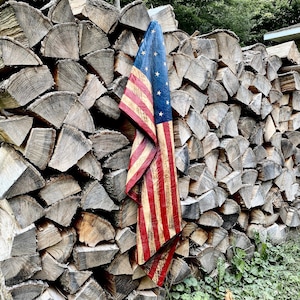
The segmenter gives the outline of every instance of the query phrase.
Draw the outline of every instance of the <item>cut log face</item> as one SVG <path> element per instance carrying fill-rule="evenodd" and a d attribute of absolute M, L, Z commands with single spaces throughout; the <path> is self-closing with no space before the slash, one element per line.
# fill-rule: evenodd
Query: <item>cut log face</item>
<path fill-rule="evenodd" d="M 83 193 L 81 199 L 81 205 L 84 210 L 94 209 L 98 209 L 110 212 L 114 210 L 118 210 L 120 208 L 113 201 L 109 196 L 104 187 L 97 181 L 90 181 L 84 188 Z"/>
<path fill-rule="evenodd" d="M 48 12 L 48 18 L 54 23 L 60 23 L 75 22 L 75 19 L 70 6 L 69 2 L 65 0 L 58 0 L 51 6 Z"/>
<path fill-rule="evenodd" d="M 21 146 L 21 145 L 25 139 L 31 128 L 33 123 L 33 118 L 26 116 L 15 116 L 13 117 L 8 117 L 7 119 L 3 118 L 4 119 L 0 118 L 0 138 L 9 143 L 14 144 L 17 146 Z"/>
<path fill-rule="evenodd" d="M 37 55 L 30 49 L 23 46 L 22 44 L 15 40 L 8 37 L 1 37 L 0 40 L 0 48 L 1 58 L 3 66 L 33 66 L 42 65 L 42 62 L 38 55 Z"/>
<path fill-rule="evenodd" d="M 119 249 L 116 244 L 101 244 L 101 245 L 94 247 L 80 246 L 76 246 L 73 251 L 73 256 L 75 264 L 79 271 L 80 270 L 85 270 L 91 268 L 92 268 L 110 263 L 113 259 L 114 255 L 118 252 Z"/>
<path fill-rule="evenodd" d="M 42 188 L 45 184 L 45 182 L 38 171 L 22 157 L 19 153 L 9 146 L 3 143 L 0 148 L 0 165 L 1 163 L 0 177 L 5 179 L 0 186 L 0 199 L 3 199 L 4 197 L 11 198 L 15 196 Z M 25 181 L 27 183 L 24 185 Z"/>
<path fill-rule="evenodd" d="M 81 188 L 78 183 L 72 176 L 68 175 L 59 175 L 61 176 L 57 176 L 49 178 L 44 188 L 40 190 L 39 195 L 47 204 L 48 205 L 50 205 L 58 201 L 73 195 L 80 192 Z"/>
<path fill-rule="evenodd" d="M 80 219 L 77 219 L 77 223 L 75 225 L 77 232 L 79 236 L 79 241 L 91 247 L 95 247 L 99 242 L 113 240 L 115 236 L 115 231 L 109 222 L 102 218 L 94 214 L 86 212 L 82 212 Z"/>
<path fill-rule="evenodd" d="M 111 49 L 103 49 L 92 52 L 85 56 L 85 61 L 90 65 L 93 70 L 95 70 L 100 77 L 102 79 L 106 86 L 112 83 L 114 74 L 113 75 L 114 65 L 114 51 Z"/>
<path fill-rule="evenodd" d="M 26 144 L 24 155 L 30 162 L 36 166 L 41 170 L 44 170 L 47 166 L 49 162 L 54 149 L 55 140 L 56 134 L 56 130 L 49 128 L 32 128 L 28 140 Z"/>
<path fill-rule="evenodd" d="M 58 140 L 53 154 L 48 166 L 59 171 L 63 172 L 67 170 L 76 164 L 85 154 L 91 150 L 92 146 L 92 142 L 85 137 L 82 132 L 81 132 L 75 128 L 68 125 L 63 125 L 62 129 L 59 136 L 58 135 Z M 76 151 L 74 154 L 74 149 Z"/>
<path fill-rule="evenodd" d="M 92 135 L 89 137 L 92 142 L 92 147 L 96 156 L 99 160 L 106 156 L 107 155 L 116 151 L 130 144 L 127 138 L 119 132 L 114 131 L 110 130 L 101 130 Z"/>
<path fill-rule="evenodd" d="M 140 1 L 135 1 L 131 3 L 126 5 L 121 11 L 120 21 L 123 25 L 127 26 L 144 31 L 146 31 L 150 22 L 150 17 L 144 2 Z M 136 17 L 139 16 L 139 18 Z"/>
<path fill-rule="evenodd" d="M 27 195 L 22 195 L 9 199 L 9 204 L 18 223 L 21 228 L 25 228 L 25 227 L 29 226 L 36 221 L 42 218 L 45 214 L 44 209 L 34 198 Z"/>
<path fill-rule="evenodd" d="M 80 199 L 80 198 L 75 196 L 73 197 L 66 198 L 56 202 L 45 209 L 45 216 L 46 218 L 51 220 L 58 224 L 59 224 L 65 227 L 69 226 L 76 212 L 79 207 Z"/>
<path fill-rule="evenodd" d="M 78 41 L 79 33 L 79 29 L 77 23 L 64 23 L 58 24 L 53 26 L 49 31 L 44 39 L 43 38 L 41 52 L 43 56 L 48 57 L 63 58 L 67 58 L 77 60 L 79 59 L 79 39 Z"/>
<path fill-rule="evenodd" d="M 57 63 L 55 73 L 56 74 L 55 79 L 57 90 L 62 91 L 71 91 L 77 94 L 80 94 L 84 86 L 87 74 L 87 70 L 78 63 L 70 59 L 65 59 L 67 60 L 61 60 Z"/>
<path fill-rule="evenodd" d="M 24 106 L 30 102 L 38 96 L 52 87 L 54 83 L 52 75 L 49 70 L 47 66 L 39 66 L 34 68 L 30 67 L 25 68 L 18 72 L 14 74 L 8 79 L 0 84 L 1 88 L 1 93 L 0 108 L 14 108 Z"/>

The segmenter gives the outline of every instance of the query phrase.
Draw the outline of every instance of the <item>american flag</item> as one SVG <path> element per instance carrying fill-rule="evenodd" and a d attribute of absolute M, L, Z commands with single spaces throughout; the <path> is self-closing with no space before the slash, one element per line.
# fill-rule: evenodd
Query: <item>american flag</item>
<path fill-rule="evenodd" d="M 126 190 L 127 194 L 138 203 L 137 238 L 137 264 L 143 265 L 148 275 L 157 285 L 162 286 L 171 263 L 181 229 L 181 214 L 174 154 L 172 111 L 168 78 L 168 70 L 163 35 L 160 26 L 157 21 L 152 21 L 147 30 L 138 52 L 122 98 L 119 105 L 120 109 L 135 123 L 136 133 L 132 148 L 127 177 Z"/>

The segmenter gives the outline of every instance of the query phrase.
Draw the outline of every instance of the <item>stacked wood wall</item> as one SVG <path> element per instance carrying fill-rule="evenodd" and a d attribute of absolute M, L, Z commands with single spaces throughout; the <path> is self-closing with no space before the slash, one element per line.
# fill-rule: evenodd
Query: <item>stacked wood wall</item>
<path fill-rule="evenodd" d="M 59 1 L 5 2 L 0 9 L 0 151 L 0 293 L 11 293 L 13 299 L 149 299 L 164 298 L 164 291 L 151 285 L 134 261 L 135 241 L 136 206 L 124 193 L 127 168 L 134 128 L 120 113 L 118 105 L 140 41 L 151 19 L 158 19 L 163 28 L 168 59 L 170 85 L 174 118 L 174 134 L 176 149 L 176 160 L 184 226 L 181 242 L 176 252 L 169 279 L 176 283 L 193 271 L 203 269 L 208 275 L 216 269 L 216 258 L 223 257 L 230 262 L 233 246 L 243 248 L 251 257 L 254 247 L 252 240 L 255 230 L 275 243 L 284 241 L 289 230 L 300 225 L 299 207 L 300 115 L 300 79 L 296 66 L 300 63 L 298 50 L 292 42 L 280 49 L 266 48 L 262 43 L 242 49 L 235 34 L 226 30 L 218 30 L 208 34 L 191 36 L 177 29 L 177 22 L 170 6 L 147 10 L 142 1 L 136 1 L 120 10 L 104 1 Z"/>

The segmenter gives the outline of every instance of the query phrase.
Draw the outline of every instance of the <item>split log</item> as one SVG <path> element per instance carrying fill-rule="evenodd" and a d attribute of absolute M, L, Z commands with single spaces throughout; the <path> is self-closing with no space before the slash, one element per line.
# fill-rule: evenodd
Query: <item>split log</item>
<path fill-rule="evenodd" d="M 127 174 L 127 170 L 126 169 L 122 169 L 120 170 L 112 171 L 112 172 L 105 175 L 104 176 L 104 186 L 110 197 L 115 200 L 119 202 L 125 199 L 126 195 L 125 190 Z"/>
<path fill-rule="evenodd" d="M 42 218 L 45 214 L 44 209 L 34 198 L 28 195 L 22 195 L 11 198 L 7 201 L 9 201 L 9 205 L 13 212 L 13 214 L 18 223 L 18 225 L 22 228 L 29 226 L 36 221 Z"/>
<path fill-rule="evenodd" d="M 87 74 L 86 78 L 86 82 L 83 90 L 78 99 L 86 108 L 86 109 L 90 109 L 98 98 L 107 91 L 106 89 L 96 76 L 92 74 Z"/>
<path fill-rule="evenodd" d="M 108 155 L 124 147 L 129 145 L 129 142 L 127 138 L 121 133 L 116 131 L 105 129 L 96 132 L 88 138 L 92 141 L 92 147 L 94 151 L 94 153 L 99 160 Z"/>
<path fill-rule="evenodd" d="M 73 250 L 73 254 L 74 262 L 78 270 L 84 270 L 92 268 L 110 263 L 113 259 L 114 255 L 118 252 L 119 249 L 116 244 L 102 244 L 95 247 L 79 246 L 75 246 Z"/>
<path fill-rule="evenodd" d="M 209 76 L 209 72 L 202 65 L 197 59 L 193 59 L 190 64 L 189 67 L 184 76 L 184 78 L 193 84 L 201 90 L 205 90 L 207 88 L 209 81 L 210 77 Z"/>
<path fill-rule="evenodd" d="M 191 38 L 190 41 L 192 45 L 193 50 L 196 51 L 197 55 L 197 56 L 201 55 L 205 56 L 210 59 L 213 60 L 217 61 L 219 57 L 218 47 L 217 43 L 215 39 L 208 39 L 196 36 Z"/>
<path fill-rule="evenodd" d="M 48 18 L 43 15 L 41 11 L 33 7 L 26 3 L 22 2 L 11 1 L 10 4 L 13 8 L 17 19 L 20 26 L 24 32 L 29 43 L 29 46 L 32 47 L 42 40 L 45 35 L 51 30 L 52 26 L 51 22 Z"/>
<path fill-rule="evenodd" d="M 65 0 L 58 0 L 51 6 L 48 12 L 48 18 L 54 23 L 60 23 L 75 22 L 75 19 L 70 6 L 69 2 Z"/>
<path fill-rule="evenodd" d="M 46 57 L 59 58 L 71 59 L 78 60 L 79 58 L 79 29 L 77 24 L 69 22 L 70 23 L 55 24 L 49 31 L 43 40 L 41 44 L 42 44 L 41 51 L 42 55 Z"/>
<path fill-rule="evenodd" d="M 60 242 L 62 239 L 61 235 L 58 228 L 51 222 L 50 221 L 46 221 L 38 226 L 37 227 L 37 247 L 39 251 L 40 251 L 47 248 L 52 246 Z"/>
<path fill-rule="evenodd" d="M 69 264 L 63 274 L 59 277 L 59 281 L 64 291 L 71 294 L 72 295 L 76 293 L 82 286 L 91 276 L 92 275 L 92 271 L 80 271 L 73 265 L 75 264 Z"/>
<path fill-rule="evenodd" d="M 77 163 L 77 166 L 81 172 L 90 177 L 94 179 L 96 179 L 100 181 L 102 179 L 103 175 L 102 167 L 100 163 L 92 152 L 89 152 L 83 156 Z"/>
<path fill-rule="evenodd" d="M 0 261 L 0 268 L 3 274 L 5 280 L 5 284 L 8 286 L 14 285 L 25 281 L 30 278 L 37 272 L 41 270 L 41 259 L 38 253 L 32 255 L 24 255 L 22 256 L 9 258 L 5 260 Z"/>
<path fill-rule="evenodd" d="M 14 236 L 11 251 L 11 257 L 20 256 L 32 255 L 36 254 L 37 250 L 36 233 L 36 228 L 34 224 L 29 225 L 29 226 L 17 231 Z"/>
<path fill-rule="evenodd" d="M 268 47 L 266 49 L 268 53 L 269 56 L 276 55 L 283 60 L 288 60 L 290 63 L 299 65 L 300 63 L 300 54 L 296 44 L 295 45 L 295 41 L 290 41 L 288 42 L 282 43 L 274 46 Z"/>
<path fill-rule="evenodd" d="M 97 281 L 92 278 L 88 280 L 76 294 L 70 296 L 70 300 L 78 300 L 82 299 L 91 300 L 96 299 L 103 300 L 107 299 L 107 296 L 105 292 L 101 286 L 97 283 Z"/>
<path fill-rule="evenodd" d="M 49 162 L 54 149 L 55 139 L 56 135 L 56 131 L 51 128 L 32 128 L 25 147 L 24 155 L 30 162 L 36 166 L 41 170 L 44 170 L 47 166 Z"/>
<path fill-rule="evenodd" d="M 223 30 L 217 29 L 210 33 L 202 35 L 201 37 L 212 39 L 214 39 L 217 41 L 219 53 L 219 57 L 221 57 L 219 64 L 224 66 L 228 66 L 234 74 L 238 74 L 240 70 L 243 59 L 243 55 L 242 50 L 239 44 L 239 40 L 237 36 L 232 32 L 228 30 Z"/>
<path fill-rule="evenodd" d="M 107 221 L 99 216 L 95 214 L 86 212 L 82 212 L 80 216 L 76 221 L 75 226 L 78 235 L 79 241 L 91 247 L 95 247 L 99 243 L 103 241 L 109 241 L 114 239 L 115 235 L 115 231 L 111 224 Z"/>
<path fill-rule="evenodd" d="M 76 101 L 71 108 L 68 113 L 64 121 L 64 124 L 66 124 L 78 129 L 84 132 L 90 133 L 94 133 L 95 131 L 95 126 L 93 118 L 89 110 L 85 108 L 85 106 L 78 101 Z"/>
<path fill-rule="evenodd" d="M 117 102 L 111 97 L 107 95 L 106 95 L 99 97 L 95 102 L 95 103 L 94 107 L 102 114 L 114 120 L 118 120 L 120 116 L 121 113 Z"/>
<path fill-rule="evenodd" d="M 193 100 L 190 94 L 187 92 L 180 90 L 176 90 L 171 92 L 171 101 L 172 107 L 181 117 L 185 117 L 187 114 L 189 110 L 191 104 Z"/>
<path fill-rule="evenodd" d="M 86 55 L 84 59 L 89 65 L 100 77 L 103 81 L 106 86 L 113 82 L 114 74 L 113 75 L 114 68 L 114 51 L 111 49 L 101 49 L 90 53 Z"/>
<path fill-rule="evenodd" d="M 82 132 L 71 126 L 67 125 L 63 125 L 62 129 L 58 137 L 57 143 L 55 149 L 48 166 L 59 171 L 63 172 L 67 170 L 76 164 L 85 154 L 91 150 L 92 146 L 92 142 L 85 137 Z"/>
<path fill-rule="evenodd" d="M 113 224 L 118 228 L 123 228 L 136 224 L 137 220 L 137 203 L 128 198 L 126 198 L 121 202 L 119 211 L 116 211 L 113 215 Z"/>
<path fill-rule="evenodd" d="M 14 108 L 24 106 L 41 94 L 46 91 L 52 87 L 54 83 L 53 78 L 48 67 L 43 65 L 44 66 L 31 67 L 27 67 L 12 75 L 7 79 L 0 83 L 1 99 L 0 104 L 0 108 Z"/>
<path fill-rule="evenodd" d="M 40 190 L 39 195 L 47 204 L 48 205 L 50 205 L 58 201 L 81 192 L 81 188 L 76 180 L 70 175 L 63 175 L 62 173 L 62 175 L 50 177 L 47 181 L 45 187 Z"/>
<path fill-rule="evenodd" d="M 189 237 L 190 240 L 194 243 L 195 243 L 200 246 L 204 245 L 208 238 L 208 232 L 201 228 L 196 228 Z"/>
<path fill-rule="evenodd" d="M 38 296 L 38 300 L 47 300 L 52 299 L 61 300 L 65 300 L 65 299 L 61 292 L 55 288 L 53 287 L 48 287 L 42 294 L 39 298 Z"/>
<path fill-rule="evenodd" d="M 32 103 L 28 108 L 34 115 L 41 119 L 45 122 L 53 125 L 57 128 L 61 127 L 68 113 L 75 102 L 77 98 L 76 94 L 70 92 L 62 91 L 60 92 L 57 91 L 53 92 L 47 93 Z"/>
<path fill-rule="evenodd" d="M 38 280 L 30 280 L 25 282 L 24 282 L 11 286 L 8 290 L 11 294 L 14 300 L 31 299 L 35 299 L 42 294 L 44 290 L 48 287 L 48 283 Z M 8 300 L 10 298 L 3 298 Z"/>
<path fill-rule="evenodd" d="M 178 28 L 178 22 L 175 18 L 174 10 L 172 6 L 168 4 L 169 5 L 158 6 L 160 7 L 149 9 L 148 11 L 149 17 L 150 15 L 151 20 L 155 20 L 158 21 L 161 26 L 163 32 L 169 32 L 176 31 Z"/>
<path fill-rule="evenodd" d="M 17 225 L 15 220 L 9 209 L 6 201 L 5 200 L 1 200 L 0 217 L 0 222 L 1 226 L 0 233 L 1 231 L 0 240 L 0 254 L 1 260 L 9 259 L 11 256 L 12 245 L 13 241 L 13 237 L 17 229 Z M 0 269 L 0 276 L 1 274 L 1 267 Z"/>
<path fill-rule="evenodd" d="M 122 8 L 120 16 L 120 23 L 126 26 L 144 31 L 146 31 L 150 22 L 150 17 L 147 10 L 146 6 L 144 2 L 140 0 L 138 0 L 128 4 L 124 7 Z M 136 17 L 139 16 L 138 18 Z"/>
<path fill-rule="evenodd" d="M 27 135 L 31 129 L 33 122 L 33 118 L 26 116 L 11 116 L 13 117 L 3 118 L 0 117 L 0 139 L 8 143 L 14 144 L 17 146 L 21 146 Z"/>
<path fill-rule="evenodd" d="M 136 245 L 136 234 L 128 227 L 126 227 L 122 229 L 118 229 L 116 233 L 115 239 L 118 246 L 121 254 L 124 253 Z"/>
<path fill-rule="evenodd" d="M 0 199 L 5 198 L 11 198 L 15 196 L 27 193 L 41 188 L 45 185 L 45 181 L 37 170 L 22 157 L 19 153 L 9 146 L 3 143 L 0 148 L 0 161 L 2 166 L 0 172 L 0 177 L 6 180 L 1 184 L 0 189 Z"/>
<path fill-rule="evenodd" d="M 48 247 L 47 247 L 46 251 L 57 261 L 60 263 L 66 263 L 68 259 L 71 255 L 73 250 L 73 248 L 76 242 L 76 238 L 77 238 L 75 229 L 71 227 L 72 228 L 67 228 L 61 231 L 61 241 L 60 241 L 52 246 Z"/>
<path fill-rule="evenodd" d="M 200 217 L 198 221 L 198 224 L 208 227 L 221 227 L 223 223 L 223 219 L 222 218 L 217 212 L 213 211 L 206 211 L 208 212 L 204 212 Z"/>
<path fill-rule="evenodd" d="M 189 150 L 187 144 L 185 144 L 181 147 L 177 148 L 175 148 L 175 160 L 176 168 L 181 172 L 186 175 L 188 171 L 190 161 L 189 156 Z"/>
<path fill-rule="evenodd" d="M 28 47 L 29 43 L 28 39 L 25 34 L 16 17 L 15 12 L 12 6 L 7 3 L 5 3 L 1 6 L 0 15 L 0 35 L 9 37 L 16 41 L 21 43 L 24 47 Z"/>
<path fill-rule="evenodd" d="M 42 269 L 36 273 L 34 274 L 32 278 L 35 279 L 46 280 L 53 281 L 57 280 L 59 276 L 63 273 L 66 267 L 66 265 L 60 263 L 51 256 L 48 252 L 44 252 L 41 256 L 41 263 Z"/>
<path fill-rule="evenodd" d="M 132 31 L 127 29 L 123 30 L 117 39 L 113 47 L 116 51 L 121 51 L 132 57 L 135 57 L 137 53 L 138 49 L 138 44 L 136 40 Z"/>
<path fill-rule="evenodd" d="M 74 16 L 78 16 L 82 15 L 87 18 L 95 24 L 102 30 L 107 33 L 114 27 L 120 15 L 119 10 L 115 6 L 111 5 L 105 1 L 98 1 L 96 2 L 91 0 L 83 1 L 79 1 L 73 0 L 69 2 Z"/>
<path fill-rule="evenodd" d="M 22 44 L 15 40 L 9 37 L 5 36 L 0 38 L 0 51 L 1 55 L 0 62 L 0 70 L 6 66 L 35 66 L 42 65 L 42 62 L 38 55 L 34 53 L 31 49 L 27 48 Z"/>
<path fill-rule="evenodd" d="M 172 284 L 177 284 L 181 282 L 185 279 L 190 275 L 191 275 L 191 270 L 189 266 L 184 260 L 180 258 L 175 258 L 177 259 L 174 259 L 170 268 L 168 279 Z"/>
<path fill-rule="evenodd" d="M 71 222 L 79 207 L 80 199 L 80 197 L 76 196 L 71 197 L 65 198 L 55 202 L 45 209 L 45 217 L 50 220 L 51 220 L 60 225 L 65 227 L 70 226 Z"/>
<path fill-rule="evenodd" d="M 188 197 L 180 202 L 181 206 L 182 216 L 183 219 L 195 220 L 199 219 L 200 216 L 199 203 L 198 199 L 188 196 Z"/>
<path fill-rule="evenodd" d="M 113 201 L 109 196 L 105 189 L 99 182 L 95 180 L 96 181 L 91 181 L 87 183 L 87 184 L 84 188 L 83 193 L 81 199 L 81 207 L 85 210 L 94 209 L 98 209 L 110 212 L 114 210 L 118 210 L 120 208 Z"/>
<path fill-rule="evenodd" d="M 280 74 L 279 75 L 280 84 L 281 90 L 283 93 L 287 92 L 291 92 L 295 90 L 300 90 L 300 77 L 299 73 L 295 71 L 291 71 L 291 72 Z"/>
<path fill-rule="evenodd" d="M 77 94 L 80 94 L 84 86 L 87 74 L 86 69 L 77 62 L 73 60 L 69 59 L 66 59 L 58 61 L 55 67 L 54 74 L 54 78 L 57 91 L 71 91 Z"/>
<path fill-rule="evenodd" d="M 198 262 L 199 260 L 200 265 L 205 271 L 208 274 L 212 273 L 217 267 L 217 263 L 219 259 L 225 259 L 225 257 L 223 253 L 222 253 L 218 250 L 212 247 L 208 247 L 202 251 L 201 252 L 197 257 Z"/>

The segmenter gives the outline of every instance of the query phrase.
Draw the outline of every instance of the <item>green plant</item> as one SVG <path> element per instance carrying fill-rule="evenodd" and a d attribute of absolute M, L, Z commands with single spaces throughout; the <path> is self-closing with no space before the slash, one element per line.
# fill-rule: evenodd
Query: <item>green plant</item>
<path fill-rule="evenodd" d="M 273 245 L 268 242 L 262 242 L 257 235 L 254 240 L 256 247 L 256 251 L 251 259 L 246 259 L 246 252 L 242 249 L 236 247 L 232 247 L 233 255 L 228 269 L 225 261 L 220 259 L 217 264 L 218 276 L 212 277 L 207 274 L 203 273 L 203 278 L 197 279 L 193 277 L 189 277 L 180 284 L 171 286 L 169 290 L 168 299 L 219 300 L 224 300 L 227 290 L 231 291 L 235 300 L 269 300 L 278 299 L 283 300 L 300 299 L 300 238 L 292 239 L 280 245 Z"/>

